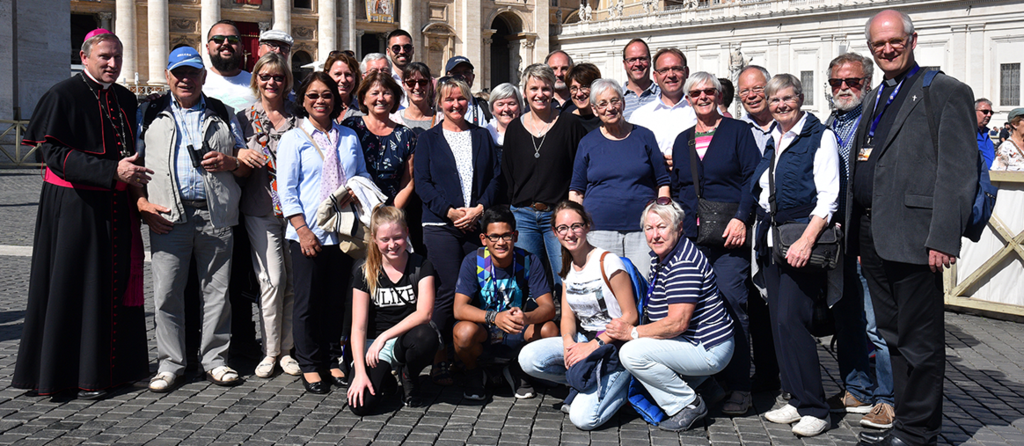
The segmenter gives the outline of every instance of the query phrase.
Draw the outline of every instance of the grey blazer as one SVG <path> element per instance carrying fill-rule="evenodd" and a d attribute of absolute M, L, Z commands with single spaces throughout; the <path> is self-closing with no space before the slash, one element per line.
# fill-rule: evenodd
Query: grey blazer
<path fill-rule="evenodd" d="M 938 143 L 933 143 L 930 133 L 923 92 L 923 75 L 918 76 L 909 91 L 884 142 L 875 148 L 871 156 L 876 158 L 872 194 L 872 234 L 877 253 L 883 260 L 928 265 L 928 250 L 932 249 L 958 257 L 961 246 L 961 236 L 968 222 L 978 182 L 977 164 L 979 155 L 975 136 L 977 125 L 973 106 L 974 96 L 969 87 L 955 79 L 940 73 L 933 80 L 930 88 L 931 110 L 938 128 Z M 873 115 L 877 91 L 881 84 L 865 96 L 864 112 L 849 159 L 851 176 L 855 174 L 857 150 L 863 146 Z M 846 216 L 850 216 L 853 204 L 853 184 L 847 189 Z"/>

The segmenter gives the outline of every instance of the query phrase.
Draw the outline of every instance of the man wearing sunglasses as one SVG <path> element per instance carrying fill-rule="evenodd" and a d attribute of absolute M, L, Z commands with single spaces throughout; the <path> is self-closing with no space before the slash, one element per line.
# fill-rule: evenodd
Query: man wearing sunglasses
<path fill-rule="evenodd" d="M 259 39 L 258 58 L 270 52 L 274 52 L 283 56 L 285 60 L 290 62 L 290 52 L 295 39 L 286 32 L 279 30 L 272 29 L 261 32 Z"/>
<path fill-rule="evenodd" d="M 837 413 L 857 413 L 866 414 L 861 420 L 862 426 L 882 429 L 891 428 L 893 421 L 893 389 L 892 374 L 887 345 L 879 335 L 869 294 L 865 293 L 856 255 L 847 255 L 844 261 L 843 297 L 832 307 L 836 322 L 839 367 L 845 389 L 828 399 L 830 411 Z M 825 122 L 838 138 L 840 158 L 840 182 L 839 209 L 845 209 L 845 192 L 849 182 L 848 164 L 855 132 L 862 118 L 863 102 L 871 86 L 874 63 L 868 58 L 855 53 L 846 53 L 832 60 L 828 69 L 828 80 L 833 99 L 834 110 Z M 865 331 L 876 348 L 876 373 L 870 371 Z"/>
<path fill-rule="evenodd" d="M 975 109 L 978 126 L 977 131 L 977 140 L 978 148 L 985 162 L 987 168 L 991 169 L 995 156 L 995 150 L 993 141 L 989 134 L 989 130 L 988 126 L 993 114 L 993 105 L 991 101 L 985 98 L 980 98 L 975 101 Z"/>
<path fill-rule="evenodd" d="M 233 22 L 229 20 L 223 20 L 214 24 L 208 32 L 206 48 L 211 65 L 207 71 L 207 77 L 203 89 L 206 95 L 222 101 L 236 111 L 245 109 L 257 100 L 250 87 L 251 73 L 241 69 L 244 52 L 239 31 Z"/>
<path fill-rule="evenodd" d="M 402 29 L 396 29 L 388 34 L 387 39 L 387 54 L 393 66 L 392 71 L 392 76 L 401 86 L 401 75 L 406 66 L 413 61 L 415 50 L 412 41 L 411 35 L 406 31 Z"/>

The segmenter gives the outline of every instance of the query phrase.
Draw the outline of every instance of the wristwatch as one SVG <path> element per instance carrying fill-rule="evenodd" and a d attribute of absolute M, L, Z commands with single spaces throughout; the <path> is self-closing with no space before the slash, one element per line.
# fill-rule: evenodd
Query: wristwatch
<path fill-rule="evenodd" d="M 594 340 L 598 343 L 599 347 L 602 346 L 606 345 L 606 343 L 598 337 L 594 337 L 596 338 Z"/>
<path fill-rule="evenodd" d="M 633 328 L 630 334 L 632 340 L 633 339 L 634 340 L 639 339 L 639 334 L 637 330 L 637 327 L 633 327 Z"/>

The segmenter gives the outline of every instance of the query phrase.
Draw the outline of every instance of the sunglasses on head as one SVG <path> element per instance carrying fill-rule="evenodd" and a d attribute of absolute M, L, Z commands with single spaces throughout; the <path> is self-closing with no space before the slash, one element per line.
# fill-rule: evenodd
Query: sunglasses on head
<path fill-rule="evenodd" d="M 658 197 L 657 199 L 648 201 L 646 205 L 645 204 L 645 208 L 648 207 L 653 204 L 664 205 L 668 205 L 672 203 L 672 199 L 668 197 Z"/>
<path fill-rule="evenodd" d="M 844 83 L 851 88 L 860 88 L 862 84 L 864 78 L 831 78 L 827 81 L 832 88 L 840 88 Z"/>
<path fill-rule="evenodd" d="M 410 44 L 398 45 L 397 44 L 390 47 L 391 51 L 396 54 L 401 52 L 410 53 L 413 51 L 413 45 Z"/>
<path fill-rule="evenodd" d="M 235 44 L 240 43 L 240 37 L 236 35 L 231 35 L 227 36 L 221 35 L 213 35 L 209 40 L 217 44 L 222 44 L 226 39 L 230 44 Z"/>
<path fill-rule="evenodd" d="M 258 76 L 260 80 L 266 82 L 272 80 L 276 82 L 284 82 L 285 80 L 285 76 L 281 75 L 259 74 Z"/>

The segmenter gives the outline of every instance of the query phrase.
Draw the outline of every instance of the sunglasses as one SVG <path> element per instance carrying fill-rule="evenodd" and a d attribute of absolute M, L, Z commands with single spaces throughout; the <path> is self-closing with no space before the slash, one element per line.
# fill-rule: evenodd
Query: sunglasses
<path fill-rule="evenodd" d="M 330 100 L 333 99 L 333 95 L 330 93 L 319 94 L 315 93 L 308 93 L 307 95 L 306 93 L 306 98 L 312 101 L 316 101 L 322 98 L 326 100 Z"/>
<path fill-rule="evenodd" d="M 280 83 L 285 81 L 285 76 L 281 75 L 258 74 L 259 80 L 266 82 L 272 80 Z"/>
<path fill-rule="evenodd" d="M 989 115 L 993 114 L 993 111 L 991 110 L 976 110 L 979 112 L 985 115 Z"/>
<path fill-rule="evenodd" d="M 401 52 L 410 53 L 413 51 L 413 44 L 405 44 L 403 45 L 392 45 L 390 48 L 393 53 L 397 54 Z"/>
<path fill-rule="evenodd" d="M 832 88 L 840 88 L 844 83 L 851 88 L 860 88 L 862 84 L 864 78 L 831 78 L 827 80 L 829 84 Z"/>
<path fill-rule="evenodd" d="M 355 54 L 353 51 L 349 50 L 334 50 L 336 51 L 331 51 L 328 56 L 329 57 L 338 57 L 344 55 L 354 58 Z"/>
<path fill-rule="evenodd" d="M 706 96 L 713 97 L 719 91 L 715 88 L 708 88 L 706 89 L 696 90 L 692 90 L 688 92 L 689 97 L 695 99 L 701 97 L 701 94 L 708 95 Z"/>
<path fill-rule="evenodd" d="M 646 205 L 645 204 L 645 208 L 648 207 L 653 204 L 664 205 L 668 205 L 672 203 L 672 199 L 668 197 L 658 197 L 657 199 L 648 201 Z"/>
<path fill-rule="evenodd" d="M 429 80 L 421 79 L 419 80 L 407 80 L 404 82 L 406 86 L 410 88 L 414 88 L 418 86 L 422 88 L 426 87 L 430 82 Z"/>
<path fill-rule="evenodd" d="M 236 44 L 240 43 L 240 37 L 236 35 L 222 36 L 224 35 L 214 35 L 208 40 L 218 44 L 223 44 L 225 40 L 232 44 Z"/>

